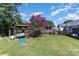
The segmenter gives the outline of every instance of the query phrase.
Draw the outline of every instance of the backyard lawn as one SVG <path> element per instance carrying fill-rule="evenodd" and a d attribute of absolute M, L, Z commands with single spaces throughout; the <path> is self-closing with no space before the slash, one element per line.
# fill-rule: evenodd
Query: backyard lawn
<path fill-rule="evenodd" d="M 67 56 L 65 55 L 70 56 L 75 55 L 79 55 L 79 40 L 66 36 L 62 35 L 42 35 L 44 36 L 40 37 L 33 39 L 35 38 L 30 38 L 26 40 L 26 41 L 28 45 L 27 47 L 23 47 L 19 45 L 18 40 L 19 39 L 14 40 L 10 40 L 6 37 L 7 38 L 0 38 L 0 55 L 1 55 L 5 56 L 3 55 L 7 56 L 5 55 L 14 56 L 58 56 L 62 55 L 63 57 L 63 55 Z"/>

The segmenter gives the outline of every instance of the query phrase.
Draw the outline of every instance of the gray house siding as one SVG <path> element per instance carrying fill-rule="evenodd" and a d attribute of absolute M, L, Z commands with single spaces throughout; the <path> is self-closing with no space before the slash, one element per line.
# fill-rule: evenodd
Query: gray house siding
<path fill-rule="evenodd" d="M 64 34 L 69 34 L 73 36 L 73 34 L 77 36 L 75 37 L 79 37 L 79 20 L 74 20 L 76 21 L 69 22 L 65 24 L 61 24 L 60 26 L 64 28 L 63 31 Z"/>

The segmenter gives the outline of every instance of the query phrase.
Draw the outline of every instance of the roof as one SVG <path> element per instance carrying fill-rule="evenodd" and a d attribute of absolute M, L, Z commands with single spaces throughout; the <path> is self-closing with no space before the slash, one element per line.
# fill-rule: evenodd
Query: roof
<path fill-rule="evenodd" d="M 65 24 L 61 24 L 60 26 L 64 27 L 65 26 L 78 26 L 79 24 L 79 20 L 76 20 L 69 22 Z"/>
<path fill-rule="evenodd" d="M 28 25 L 15 25 L 15 27 L 26 27 Z"/>

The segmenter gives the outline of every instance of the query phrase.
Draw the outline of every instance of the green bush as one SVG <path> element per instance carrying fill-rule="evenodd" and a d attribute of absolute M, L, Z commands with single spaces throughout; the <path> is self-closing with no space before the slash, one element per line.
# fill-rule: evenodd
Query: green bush
<path fill-rule="evenodd" d="M 40 30 L 31 30 L 30 35 L 32 37 L 38 37 L 42 35 L 40 34 L 42 34 Z"/>

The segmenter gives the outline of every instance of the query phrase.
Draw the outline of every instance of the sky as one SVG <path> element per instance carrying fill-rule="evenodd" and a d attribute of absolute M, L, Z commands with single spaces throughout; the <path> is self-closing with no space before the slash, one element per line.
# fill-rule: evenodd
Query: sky
<path fill-rule="evenodd" d="M 19 12 L 22 17 L 23 20 L 25 21 L 29 21 L 30 18 L 32 14 L 41 14 L 45 17 L 46 17 L 47 20 L 49 20 L 53 21 L 56 26 L 59 24 L 62 24 L 64 21 L 69 20 L 78 20 L 79 18 L 79 3 L 26 3 L 25 5 L 25 3 L 21 5 L 18 9 Z"/>

